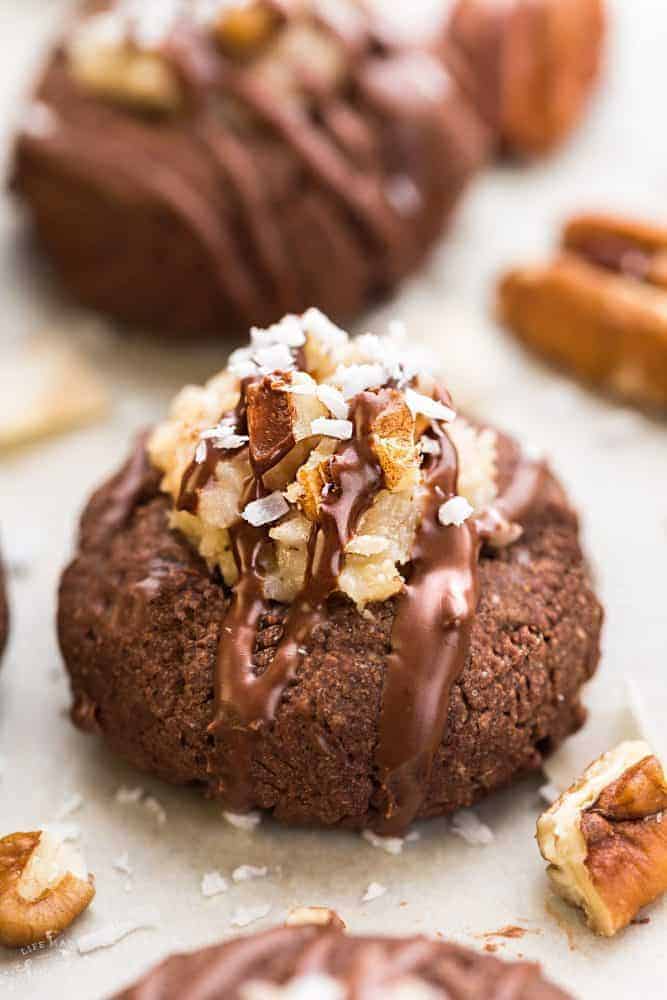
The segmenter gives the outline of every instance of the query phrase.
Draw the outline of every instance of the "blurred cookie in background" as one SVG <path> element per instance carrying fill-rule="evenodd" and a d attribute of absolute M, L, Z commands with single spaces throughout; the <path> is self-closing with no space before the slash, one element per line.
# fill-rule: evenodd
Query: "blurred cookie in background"
<path fill-rule="evenodd" d="M 160 332 L 204 332 L 222 337 L 274 321 L 287 312 L 301 312 L 316 302 L 334 318 L 351 318 L 415 270 L 444 229 L 469 179 L 486 159 L 493 139 L 472 101 L 435 52 L 422 45 L 384 37 L 376 14 L 353 0 L 238 4 L 115 1 L 86 3 L 53 52 L 25 117 L 17 144 L 12 186 L 28 207 L 38 235 L 67 290 L 81 302 L 124 321 Z"/>

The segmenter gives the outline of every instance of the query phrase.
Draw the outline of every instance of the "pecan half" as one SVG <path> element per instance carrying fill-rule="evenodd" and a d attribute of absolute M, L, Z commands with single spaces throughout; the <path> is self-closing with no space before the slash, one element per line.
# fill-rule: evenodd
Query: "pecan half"
<path fill-rule="evenodd" d="M 514 269 L 502 278 L 498 292 L 499 317 L 523 342 L 587 380 L 640 405 L 659 407 L 667 406 L 667 231 L 630 221 L 601 216 L 581 216 L 569 223 L 563 233 L 563 249 L 550 264 Z"/>
<path fill-rule="evenodd" d="M 562 141 L 579 120 L 599 73 L 605 26 L 604 0 L 458 0 L 450 20 L 447 44 L 454 70 L 461 78 L 463 84 L 473 88 L 473 96 L 484 116 L 498 131 L 502 146 L 509 152 L 523 156 L 544 153 Z"/>
<path fill-rule="evenodd" d="M 0 944 L 9 947 L 24 947 L 55 937 L 68 927 L 89 905 L 95 894 L 92 876 L 88 874 L 81 855 L 47 830 L 21 833 L 15 833 L 0 839 Z"/>
<path fill-rule="evenodd" d="M 584 910 L 590 927 L 598 934 L 612 936 L 628 925 L 641 909 L 667 891 L 667 783 L 662 766 L 647 744 L 637 741 L 622 744 L 593 763 L 584 774 L 538 821 L 537 838 L 541 852 L 549 864 L 548 873 L 558 893 Z"/>

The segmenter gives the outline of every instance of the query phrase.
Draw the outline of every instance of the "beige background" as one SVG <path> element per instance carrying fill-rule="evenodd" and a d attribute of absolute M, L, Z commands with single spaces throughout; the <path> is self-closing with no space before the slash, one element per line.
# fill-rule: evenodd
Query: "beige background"
<path fill-rule="evenodd" d="M 268 901 L 273 911 L 257 928 L 278 920 L 295 902 L 332 904 L 356 931 L 439 931 L 480 948 L 483 934 L 511 923 L 529 929 L 524 939 L 506 942 L 499 953 L 541 959 L 550 975 L 582 997 L 663 997 L 667 934 L 667 905 L 653 907 L 649 925 L 634 927 L 611 943 L 594 940 L 576 916 L 551 900 L 533 838 L 540 779 L 526 781 L 478 810 L 496 835 L 492 846 L 472 848 L 449 834 L 444 820 L 420 825 L 421 839 L 393 858 L 350 835 L 282 830 L 267 822 L 252 837 L 224 825 L 218 808 L 189 791 L 171 789 L 131 771 L 69 725 L 65 717 L 68 696 L 53 635 L 54 595 L 59 570 L 70 551 L 76 516 L 88 492 L 122 457 L 132 430 L 158 417 L 171 393 L 186 378 L 200 378 L 224 361 L 223 349 L 181 351 L 167 356 L 149 344 L 126 342 L 94 320 L 63 307 L 28 257 L 20 220 L 6 201 L 0 214 L 0 363 L 27 336 L 43 329 L 77 343 L 103 374 L 114 394 L 112 419 L 84 431 L 0 459 L 0 513 L 5 551 L 16 570 L 10 584 L 14 615 L 11 643 L 0 677 L 0 753 L 5 763 L 0 785 L 0 834 L 54 819 L 67 795 L 78 791 L 85 801 L 74 817 L 99 891 L 93 906 L 59 948 L 25 957 L 0 953 L 0 995 L 94 1000 L 118 987 L 170 949 L 200 945 L 228 934 L 236 907 Z M 451 238 L 389 312 L 407 319 L 415 335 L 431 340 L 463 401 L 546 449 L 582 510 L 585 537 L 608 611 L 603 668 L 587 696 L 593 715 L 586 733 L 571 745 L 565 772 L 580 767 L 618 735 L 633 734 L 623 715 L 625 676 L 636 679 L 658 741 L 664 740 L 666 655 L 665 566 L 667 559 L 667 431 L 664 426 L 595 398 L 522 355 L 491 323 L 486 310 L 493 277 L 503 266 L 547 250 L 561 218 L 580 207 L 625 208 L 667 218 L 667 133 L 664 116 L 667 10 L 661 0 L 616 0 L 608 80 L 585 127 L 558 156 L 531 168 L 496 167 L 478 181 L 461 211 Z M 66 5 L 55 0 L 1 0 L 2 76 L 0 127 L 7 137 L 18 114 L 18 100 L 41 45 Z M 129 919 L 148 904 L 159 908 L 159 927 L 137 933 L 110 949 L 81 958 L 76 951 L 76 937 L 119 919 Z M 240 863 L 269 864 L 271 875 L 211 900 L 201 898 L 201 874 L 215 868 L 227 875 Z M 162 828 L 143 808 L 117 805 L 113 796 L 119 785 L 139 785 L 160 799 L 169 817 Z M 384 898 L 362 906 L 359 899 L 372 880 L 389 887 Z M 132 878 L 114 871 L 113 860 L 127 851 Z"/>

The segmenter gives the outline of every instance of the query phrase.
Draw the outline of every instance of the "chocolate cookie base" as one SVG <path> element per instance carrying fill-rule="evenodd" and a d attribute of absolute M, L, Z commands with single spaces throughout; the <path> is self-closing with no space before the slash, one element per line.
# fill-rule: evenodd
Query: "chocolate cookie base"
<path fill-rule="evenodd" d="M 168 529 L 168 500 L 158 492 L 158 475 L 149 468 L 141 446 L 124 469 L 94 495 L 83 515 L 78 553 L 61 580 L 58 623 L 60 644 L 74 693 L 73 718 L 81 727 L 101 732 L 111 747 L 139 768 L 176 783 L 196 783 L 216 789 L 215 761 L 235 752 L 223 733 L 214 741 L 208 731 L 213 709 L 213 680 L 218 642 L 230 595 L 181 535 Z M 557 482 L 550 476 L 527 521 L 523 540 L 502 552 L 483 551 L 480 568 L 481 594 L 468 660 L 451 696 L 447 724 L 420 815 L 437 816 L 470 805 L 524 773 L 539 768 L 544 757 L 585 721 L 579 691 L 597 667 L 602 612 L 591 588 L 578 540 L 577 520 Z M 395 612 L 393 599 L 375 607 L 363 618 L 348 598 L 330 598 L 326 623 L 314 632 L 294 682 L 285 691 L 273 722 L 258 737 L 250 773 L 254 803 L 285 823 L 367 828 L 377 819 L 377 781 L 374 765 L 383 684 Z M 255 661 L 259 672 L 267 666 L 280 640 L 285 609 L 279 605 L 259 624 Z M 503 476 L 511 472 L 512 455 L 506 448 Z"/>
<path fill-rule="evenodd" d="M 300 928 L 281 928 L 204 949 L 188 955 L 172 956 L 157 966 L 135 985 L 117 995 L 116 1000 L 138 1000 L 150 996 L 152 1000 L 217 1000 L 238 1000 L 249 982 L 282 985 L 305 972 L 329 976 L 360 993 L 367 988 L 369 996 L 378 996 L 402 979 L 419 982 L 453 1000 L 485 1000 L 490 997 L 502 997 L 506 1000 L 567 1000 L 567 994 L 543 979 L 538 966 L 522 962 L 506 962 L 450 943 L 420 938 L 395 938 L 348 937 L 340 932 L 308 926 Z"/>

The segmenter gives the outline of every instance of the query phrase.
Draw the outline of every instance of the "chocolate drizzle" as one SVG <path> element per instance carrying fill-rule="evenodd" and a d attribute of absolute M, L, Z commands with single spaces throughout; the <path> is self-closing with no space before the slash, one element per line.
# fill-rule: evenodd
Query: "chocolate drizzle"
<path fill-rule="evenodd" d="M 393 647 L 387 663 L 380 721 L 380 733 L 376 759 L 380 789 L 379 813 L 376 827 L 383 833 L 404 832 L 416 815 L 425 795 L 435 753 L 442 740 L 451 688 L 462 672 L 468 650 L 471 625 L 478 599 L 477 562 L 481 543 L 473 520 L 460 525 L 441 526 L 438 517 L 440 506 L 457 493 L 458 455 L 447 434 L 434 424 L 432 429 L 440 445 L 440 456 L 430 459 L 424 474 L 425 499 L 405 590 L 398 602 L 393 630 Z"/>
<path fill-rule="evenodd" d="M 382 469 L 371 447 L 371 428 L 391 389 L 361 394 L 352 402 L 351 417 L 354 428 L 353 438 L 341 445 L 328 464 L 329 483 L 321 505 L 319 521 L 312 530 L 308 548 L 308 560 L 303 589 L 290 608 L 284 623 L 283 637 L 268 668 L 260 674 L 254 669 L 253 656 L 258 626 L 270 607 L 263 597 L 262 551 L 268 540 L 265 532 L 241 521 L 229 531 L 240 576 L 220 635 L 215 678 L 215 714 L 209 732 L 222 741 L 212 767 L 215 773 L 214 789 L 232 809 L 243 810 L 253 806 L 250 770 L 254 743 L 266 724 L 272 722 L 284 690 L 296 674 L 307 638 L 323 619 L 326 600 L 335 589 L 346 546 L 362 516 L 383 484 Z M 243 503 L 264 493 L 261 476 L 254 475 Z"/>

